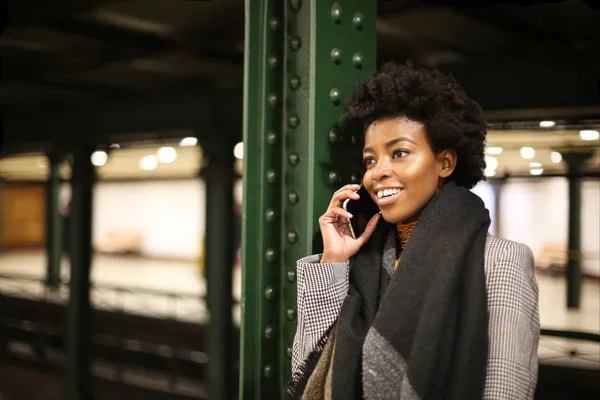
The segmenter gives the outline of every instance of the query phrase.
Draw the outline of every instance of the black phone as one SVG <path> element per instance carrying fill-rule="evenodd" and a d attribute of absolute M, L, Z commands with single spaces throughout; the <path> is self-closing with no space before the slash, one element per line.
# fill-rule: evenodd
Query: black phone
<path fill-rule="evenodd" d="M 347 211 L 354 216 L 349 221 L 349 227 L 354 238 L 358 237 L 363 233 L 368 222 L 375 214 L 380 212 L 380 209 L 372 199 L 362 184 L 357 192 L 359 194 L 360 198 L 356 200 L 350 199 L 346 199 L 341 206 Z"/>

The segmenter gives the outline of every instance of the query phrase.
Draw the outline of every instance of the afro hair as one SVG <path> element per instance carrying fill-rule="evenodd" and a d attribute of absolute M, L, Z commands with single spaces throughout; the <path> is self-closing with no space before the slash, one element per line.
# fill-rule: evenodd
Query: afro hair
<path fill-rule="evenodd" d="M 358 134 L 359 142 L 364 144 L 364 134 L 369 126 L 375 121 L 383 119 L 404 117 L 422 124 L 426 133 L 429 144 L 436 155 L 444 149 L 453 150 L 457 153 L 457 164 L 448 181 L 454 181 L 457 185 L 470 189 L 480 181 L 485 179 L 484 170 L 486 166 L 484 153 L 487 129 L 487 125 L 480 105 L 470 99 L 452 76 L 447 76 L 436 70 L 416 68 L 411 64 L 386 63 L 380 70 L 371 74 L 366 82 L 358 84 L 348 99 L 344 118 L 349 129 Z"/>

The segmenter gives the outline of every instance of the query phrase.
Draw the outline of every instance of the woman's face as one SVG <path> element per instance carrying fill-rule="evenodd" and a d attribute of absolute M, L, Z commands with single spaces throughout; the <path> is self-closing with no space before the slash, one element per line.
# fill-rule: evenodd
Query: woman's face
<path fill-rule="evenodd" d="M 436 155 L 429 144 L 422 124 L 406 118 L 391 118 L 373 122 L 366 131 L 363 153 L 363 161 L 366 167 L 366 172 L 363 178 L 363 184 L 382 212 L 382 217 L 389 223 L 393 224 L 410 222 L 416 220 L 426 205 L 435 194 L 445 178 L 451 175 L 456 163 L 455 152 L 445 150 Z"/>

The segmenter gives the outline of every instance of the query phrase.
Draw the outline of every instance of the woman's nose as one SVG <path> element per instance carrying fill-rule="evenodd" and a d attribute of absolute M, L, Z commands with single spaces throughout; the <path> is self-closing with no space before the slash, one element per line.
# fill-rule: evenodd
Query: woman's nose
<path fill-rule="evenodd" d="M 373 170 L 373 174 L 372 176 L 375 181 L 379 181 L 387 179 L 391 176 L 391 163 L 387 158 L 383 158 L 377 162 Z"/>

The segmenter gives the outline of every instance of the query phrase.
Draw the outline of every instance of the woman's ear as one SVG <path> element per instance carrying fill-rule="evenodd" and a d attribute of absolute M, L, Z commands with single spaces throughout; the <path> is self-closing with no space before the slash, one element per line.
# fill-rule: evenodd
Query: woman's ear
<path fill-rule="evenodd" d="M 457 158 L 456 151 L 449 149 L 440 152 L 437 157 L 440 167 L 440 178 L 448 178 L 453 172 L 456 166 Z"/>

